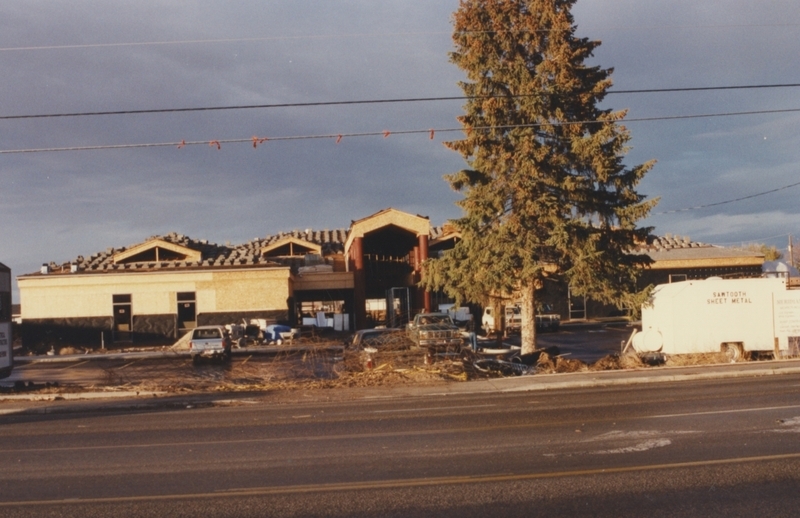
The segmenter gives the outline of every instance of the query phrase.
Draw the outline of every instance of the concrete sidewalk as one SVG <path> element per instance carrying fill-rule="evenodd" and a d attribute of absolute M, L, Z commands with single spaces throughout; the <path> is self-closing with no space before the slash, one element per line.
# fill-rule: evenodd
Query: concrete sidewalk
<path fill-rule="evenodd" d="M 689 366 L 653 367 L 635 369 L 546 374 L 499 378 L 460 383 L 450 383 L 437 392 L 448 394 L 465 394 L 487 392 L 516 392 L 599 387 L 685 381 L 690 380 L 706 380 L 796 374 L 800 374 L 800 359 L 782 360 Z"/>

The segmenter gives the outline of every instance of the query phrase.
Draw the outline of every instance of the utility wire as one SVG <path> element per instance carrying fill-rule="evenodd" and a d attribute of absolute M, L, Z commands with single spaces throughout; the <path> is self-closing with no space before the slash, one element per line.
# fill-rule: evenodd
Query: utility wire
<path fill-rule="evenodd" d="M 672 210 L 653 213 L 653 215 L 658 215 L 671 214 L 683 212 L 718 206 L 737 202 L 766 195 L 788 189 L 794 187 L 799 186 L 800 182 L 794 183 L 774 189 L 734 199 L 708 204 Z"/>
<path fill-rule="evenodd" d="M 103 43 L 25 46 L 15 47 L 0 47 L 0 52 L 28 51 L 99 48 L 155 46 L 249 42 L 270 41 L 305 40 L 364 37 L 376 37 L 383 38 L 395 36 L 453 35 L 452 31 L 429 31 L 423 32 L 354 33 L 316 34 L 293 36 L 280 36 L 237 38 L 201 39 L 137 42 Z M 703 25 L 651 25 L 629 26 L 614 26 L 600 27 L 588 25 L 581 26 L 580 30 L 618 30 L 633 29 L 637 30 L 648 29 L 703 29 L 796 27 L 800 24 L 790 23 L 781 24 L 725 24 Z M 552 32 L 551 28 L 532 31 L 527 30 L 469 31 L 459 31 L 458 34 L 472 34 Z"/>
<path fill-rule="evenodd" d="M 430 140 L 434 138 L 435 133 L 463 132 L 464 128 L 460 128 L 425 129 L 353 133 L 267 137 L 254 136 L 250 138 L 224 139 L 154 143 L 83 146 L 48 148 L 39 148 L 8 150 L 0 150 L 0 154 L 91 150 L 114 149 L 122 149 L 177 146 L 179 148 L 192 145 L 209 145 L 219 147 L 223 144 L 234 143 L 252 143 L 255 148 L 259 144 L 269 141 L 308 140 L 323 139 L 334 139 L 338 142 L 345 138 L 377 136 L 387 137 L 393 135 L 430 134 Z M 634 118 L 618 120 L 551 121 L 546 123 L 471 127 L 468 131 L 507 130 L 519 128 L 537 128 L 545 126 L 566 126 L 596 124 L 643 122 L 750 115 L 800 112 L 800 108 L 794 109 L 766 110 L 704 114 Z"/>
<path fill-rule="evenodd" d="M 331 101 L 296 103 L 286 103 L 247 105 L 217 106 L 206 107 L 129 110 L 103 111 L 21 115 L 6 115 L 0 116 L 0 120 L 34 119 L 47 118 L 97 116 L 192 112 L 255 109 L 310 107 L 403 103 L 481 99 L 495 98 L 501 96 L 441 96 L 437 97 L 403 98 L 343 101 Z M 701 87 L 650 89 L 609 91 L 606 95 L 617 94 L 663 93 L 678 92 L 710 91 L 800 87 L 800 82 L 790 84 L 777 84 Z M 528 94 L 524 95 L 502 96 L 506 98 L 519 98 L 532 97 L 540 94 Z"/>
<path fill-rule="evenodd" d="M 272 137 L 252 137 L 248 139 L 227 139 L 207 141 L 191 141 L 151 143 L 86 146 L 8 150 L 0 150 L 0 154 L 30 153 L 43 152 L 101 150 L 167 147 L 183 148 L 187 146 L 206 145 L 220 149 L 223 144 L 246 143 L 251 143 L 254 148 L 269 141 L 309 140 L 318 139 L 335 139 L 337 144 L 345 137 L 351 138 L 355 137 L 382 136 L 386 138 L 392 135 L 428 134 L 432 140 L 436 132 L 446 133 L 460 131 L 464 128 L 446 128 L 441 129 L 371 132 L 357 133 Z M 800 181 L 788 185 L 742 197 L 713 203 L 653 213 L 653 215 L 664 215 L 690 211 L 719 206 L 742 201 L 774 193 L 794 187 L 800 186 Z M 658 118 L 631 119 L 627 122 L 676 119 L 681 118 L 707 117 L 750 114 L 757 113 L 775 113 L 776 111 L 744 112 L 721 114 L 693 115 Z M 504 129 L 510 129 L 520 127 L 538 127 L 542 124 L 483 127 L 473 128 L 473 130 Z M 565 125 L 585 123 L 585 122 L 554 123 L 554 125 Z M 796 112 L 800 109 L 792 110 L 779 110 L 779 112 Z"/>
<path fill-rule="evenodd" d="M 311 140 L 324 139 L 335 139 L 337 144 L 344 138 L 375 136 L 381 136 L 385 138 L 394 135 L 428 134 L 432 140 L 436 132 L 445 133 L 463 131 L 463 128 L 445 128 L 444 129 L 410 130 L 354 133 L 271 137 L 259 137 L 255 136 L 247 139 L 226 139 L 206 141 L 189 141 L 153 143 L 106 145 L 24 149 L 10 150 L 0 150 L 0 154 L 10 154 L 67 151 L 103 150 L 145 148 L 170 147 L 182 148 L 187 146 L 206 145 L 220 149 L 222 144 L 251 143 L 254 148 L 269 141 Z M 785 186 L 729 200 L 679 209 L 657 212 L 652 215 L 662 215 L 678 213 L 724 205 L 758 197 L 788 189 L 793 187 L 800 186 L 800 181 Z M 777 110 L 690 115 L 666 117 L 629 119 L 625 122 L 631 122 L 693 118 L 792 112 L 800 112 L 800 108 L 799 109 Z M 525 125 L 476 127 L 471 130 L 510 129 L 524 127 L 539 127 L 543 124 L 528 124 Z M 570 125 L 592 123 L 599 121 L 574 121 L 576 122 L 551 123 L 551 125 Z"/>
<path fill-rule="evenodd" d="M 0 47 L 0 52 L 83 49 L 125 47 L 162 46 L 196 44 L 206 44 L 272 41 L 307 40 L 365 37 L 378 37 L 383 38 L 397 36 L 417 36 L 451 34 L 448 32 L 407 32 L 385 33 L 354 33 L 289 36 L 256 37 L 242 38 L 198 39 L 161 41 L 135 42 L 105 43 L 74 44 L 60 45 L 47 45 L 12 47 Z"/>

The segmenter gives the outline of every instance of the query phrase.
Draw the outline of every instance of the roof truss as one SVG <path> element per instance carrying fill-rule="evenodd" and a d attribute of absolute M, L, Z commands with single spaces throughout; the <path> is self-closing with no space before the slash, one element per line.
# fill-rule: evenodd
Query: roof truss
<path fill-rule="evenodd" d="M 144 243 L 134 246 L 122 252 L 115 254 L 113 260 L 114 264 L 142 262 L 176 261 L 198 261 L 202 260 L 202 252 L 160 239 L 154 239 Z"/>
<path fill-rule="evenodd" d="M 262 256 L 271 257 L 292 257 L 303 256 L 309 253 L 318 254 L 322 255 L 322 247 L 320 245 L 291 236 L 277 240 L 271 244 L 263 247 L 259 250 Z"/>

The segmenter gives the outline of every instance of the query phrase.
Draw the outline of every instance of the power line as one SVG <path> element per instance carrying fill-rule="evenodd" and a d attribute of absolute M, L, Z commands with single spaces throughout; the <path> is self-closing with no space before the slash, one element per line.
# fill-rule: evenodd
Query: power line
<path fill-rule="evenodd" d="M 658 215 L 671 214 L 695 210 L 712 207 L 733 203 L 762 196 L 795 187 L 800 185 L 800 181 L 795 183 L 791 184 L 774 189 L 734 199 L 708 204 L 673 210 L 653 213 L 653 215 Z"/>
<path fill-rule="evenodd" d="M 123 149 L 166 147 L 172 147 L 181 148 L 189 146 L 206 145 L 220 149 L 223 144 L 251 143 L 254 148 L 261 144 L 272 141 L 314 140 L 325 139 L 335 139 L 338 143 L 344 138 L 375 136 L 389 137 L 390 135 L 429 134 L 433 135 L 437 132 L 444 132 L 461 131 L 461 127 L 438 130 L 434 129 L 354 133 L 286 136 L 272 137 L 262 137 L 254 136 L 250 138 L 222 139 L 195 141 L 166 142 L 156 143 L 124 144 L 43 148 L 8 150 L 0 150 L 0 154 L 28 153 L 47 152 L 96 150 Z"/>
<path fill-rule="evenodd" d="M 673 88 L 651 89 L 625 90 L 616 90 L 607 92 L 607 94 L 651 93 L 678 92 L 725 90 L 752 89 L 774 88 L 795 87 L 800 86 L 800 84 L 766 84 L 764 85 L 749 85 L 727 86 L 697 87 Z"/>
<path fill-rule="evenodd" d="M 0 116 L 0 120 L 34 119 L 47 118 L 122 115 L 193 112 L 256 109 L 335 106 L 424 102 L 465 100 L 472 99 L 485 99 L 494 98 L 499 96 L 440 96 L 433 97 L 381 99 L 342 101 L 330 101 L 295 103 L 283 103 L 248 105 L 217 106 L 203 107 L 104 111 L 40 114 L 18 115 L 8 115 Z M 800 82 L 789 84 L 776 84 L 700 87 L 649 89 L 623 90 L 605 92 L 607 95 L 618 94 L 662 93 L 756 89 L 800 87 Z M 522 95 L 506 96 L 510 98 L 523 98 L 536 96 L 540 94 L 528 94 Z"/>
<path fill-rule="evenodd" d="M 153 143 L 105 145 L 82 146 L 51 148 L 39 148 L 8 150 L 0 150 L 0 154 L 70 151 L 143 148 L 154 147 L 168 147 L 175 146 L 180 148 L 195 145 L 210 145 L 219 147 L 223 144 L 234 143 L 252 143 L 256 148 L 258 144 L 273 141 L 335 139 L 337 143 L 344 138 L 379 136 L 387 137 L 393 135 L 428 134 L 433 140 L 435 133 L 463 132 L 465 128 L 441 128 L 372 132 L 285 136 L 271 137 L 267 136 L 263 137 L 254 136 L 250 138 L 224 139 Z M 685 115 L 635 118 L 624 119 L 620 121 L 625 123 L 675 120 L 735 116 L 800 112 L 800 108 L 794 109 L 767 110 Z M 553 121 L 545 123 L 472 127 L 468 131 L 507 130 L 521 128 L 539 128 L 545 126 L 565 126 L 612 123 L 617 121 L 583 120 L 585 121 Z"/>
<path fill-rule="evenodd" d="M 350 38 L 355 37 L 379 37 L 383 38 L 393 36 L 414 36 L 450 34 L 446 32 L 399 32 L 397 33 L 360 33 L 316 35 L 260 37 L 238 38 L 203 39 L 138 42 L 104 43 L 84 44 L 52 45 L 13 47 L 0 47 L 0 52 L 83 49 L 98 48 L 129 47 L 156 46 L 199 44 L 233 43 L 242 42 L 279 41 L 293 40 L 316 39 Z"/>
<path fill-rule="evenodd" d="M 452 31 L 429 31 L 421 32 L 354 33 L 317 34 L 294 36 L 279 36 L 236 38 L 197 39 L 137 42 L 101 43 L 53 45 L 43 45 L 12 47 L 0 47 L 0 52 L 55 50 L 128 47 L 156 46 L 250 42 L 325 39 L 364 37 L 376 37 L 383 38 L 395 36 L 452 35 Z M 777 24 L 724 24 L 702 25 L 648 25 L 626 26 L 610 26 L 602 27 L 587 25 L 580 25 L 580 31 L 589 30 L 593 31 L 608 30 L 679 29 L 706 29 L 798 27 L 800 24 L 789 23 Z M 550 28 L 535 31 L 523 30 L 489 31 L 460 31 L 471 34 L 551 32 Z"/>
<path fill-rule="evenodd" d="M 55 148 L 40 148 L 9 150 L 0 150 L 0 154 L 14 154 L 48 152 L 69 151 L 104 150 L 168 147 L 182 148 L 188 146 L 206 145 L 220 149 L 223 144 L 251 143 L 254 148 L 269 141 L 282 141 L 305 140 L 334 139 L 337 144 L 344 138 L 379 136 L 386 138 L 392 135 L 428 134 L 430 139 L 434 138 L 436 132 L 442 133 L 459 132 L 465 128 L 444 128 L 442 129 L 411 130 L 333 134 L 288 136 L 276 137 L 259 137 L 255 136 L 248 138 L 193 141 L 129 144 L 61 147 Z M 800 181 L 785 186 L 733 199 L 707 204 L 653 213 L 653 215 L 665 215 L 691 211 L 734 203 L 774 193 L 794 187 L 800 186 Z M 678 116 L 627 119 L 625 122 L 636 122 L 679 119 L 777 113 L 800 112 L 800 109 L 788 109 L 786 110 L 775 110 L 688 115 Z M 474 131 L 500 129 L 509 129 L 525 127 L 540 127 L 544 124 L 529 124 L 525 125 L 475 127 L 470 130 Z M 599 121 L 575 121 L 561 123 L 555 122 L 549 124 L 559 126 L 594 123 Z"/>

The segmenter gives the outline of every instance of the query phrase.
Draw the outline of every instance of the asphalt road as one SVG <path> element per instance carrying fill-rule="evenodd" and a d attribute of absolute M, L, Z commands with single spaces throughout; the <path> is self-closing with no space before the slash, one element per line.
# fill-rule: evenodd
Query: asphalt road
<path fill-rule="evenodd" d="M 148 412 L 91 411 L 61 414 L 15 414 L 0 416 L 0 514 L 5 517 L 41 515 L 80 516 L 557 516 L 795 516 L 800 500 L 800 374 L 761 378 L 639 385 L 619 388 L 453 396 L 391 397 L 391 390 L 354 400 L 320 401 L 326 394 L 262 394 L 216 402 L 215 406 L 181 403 Z"/>

